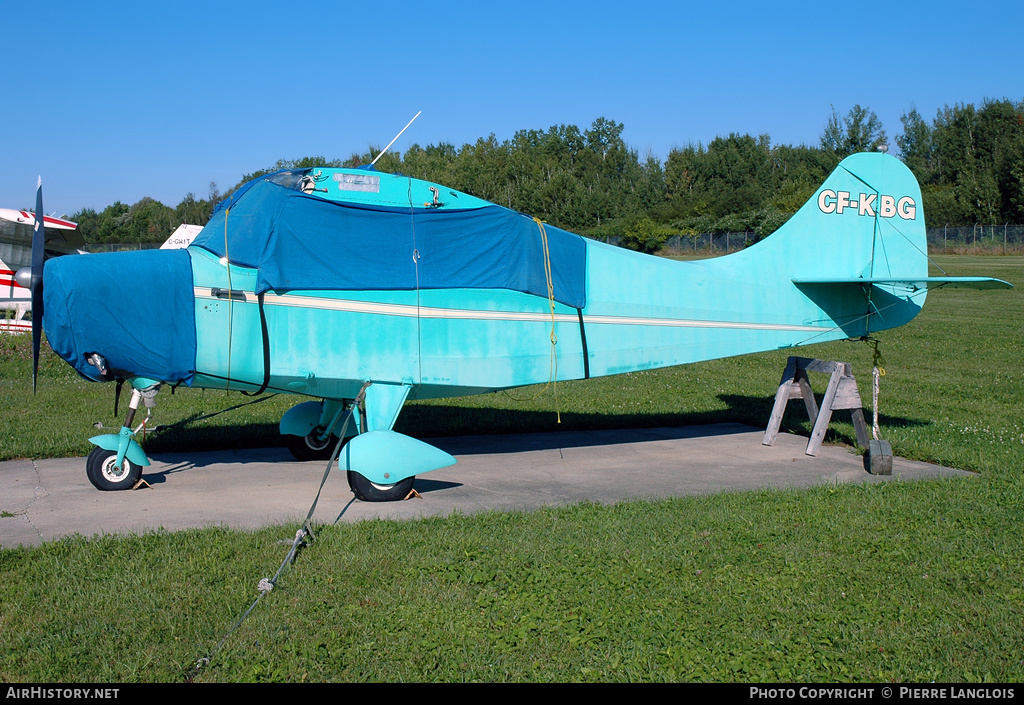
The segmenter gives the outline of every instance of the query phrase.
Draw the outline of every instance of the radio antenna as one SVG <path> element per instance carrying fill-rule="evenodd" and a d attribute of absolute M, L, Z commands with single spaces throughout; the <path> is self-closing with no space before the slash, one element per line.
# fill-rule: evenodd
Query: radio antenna
<path fill-rule="evenodd" d="M 369 166 L 373 166 L 376 162 L 397 140 L 419 116 L 422 111 L 418 111 L 417 113 L 409 122 L 392 140 L 373 160 Z"/>

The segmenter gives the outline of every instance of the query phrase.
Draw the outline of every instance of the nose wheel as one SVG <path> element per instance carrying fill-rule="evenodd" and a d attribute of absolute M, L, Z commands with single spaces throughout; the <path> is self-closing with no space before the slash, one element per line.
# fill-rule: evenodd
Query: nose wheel
<path fill-rule="evenodd" d="M 117 452 L 98 447 L 95 447 L 87 459 L 86 467 L 88 479 L 97 489 L 105 491 L 113 491 L 130 489 L 138 482 L 142 473 L 142 467 L 134 463 L 125 457 L 120 467 L 116 464 Z"/>

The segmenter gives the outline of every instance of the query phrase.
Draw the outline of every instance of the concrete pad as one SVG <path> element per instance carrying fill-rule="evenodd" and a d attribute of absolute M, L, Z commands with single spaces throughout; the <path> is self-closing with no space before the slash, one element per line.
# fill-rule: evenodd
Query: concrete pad
<path fill-rule="evenodd" d="M 806 456 L 807 438 L 781 433 L 772 447 L 762 445 L 763 430 L 734 423 L 694 427 L 482 436 L 425 439 L 459 459 L 457 465 L 417 477 L 415 487 L 420 496 L 402 502 L 367 503 L 354 500 L 343 472 L 330 471 L 312 519 L 319 524 L 380 518 L 401 519 L 492 510 L 520 510 L 585 501 L 612 503 L 632 498 L 655 498 L 781 487 L 809 487 L 823 483 L 880 482 L 972 475 L 966 472 L 894 457 L 891 477 L 867 474 L 862 457 L 843 446 L 823 446 L 816 457 Z M 100 492 L 87 481 L 84 458 L 0 462 L 0 547 L 33 546 L 74 534 L 86 536 L 216 526 L 245 529 L 305 521 L 326 469 L 326 462 L 298 462 L 283 448 L 155 455 L 142 477 L 152 486 L 132 491 Z"/>

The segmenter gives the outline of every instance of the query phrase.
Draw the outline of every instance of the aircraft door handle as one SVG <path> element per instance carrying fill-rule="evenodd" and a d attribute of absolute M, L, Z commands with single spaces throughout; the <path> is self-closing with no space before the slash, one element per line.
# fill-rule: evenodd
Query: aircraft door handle
<path fill-rule="evenodd" d="M 236 301 L 247 301 L 246 292 L 241 290 L 227 289 L 217 287 L 213 287 L 211 290 L 211 295 L 219 299 L 226 299 Z"/>

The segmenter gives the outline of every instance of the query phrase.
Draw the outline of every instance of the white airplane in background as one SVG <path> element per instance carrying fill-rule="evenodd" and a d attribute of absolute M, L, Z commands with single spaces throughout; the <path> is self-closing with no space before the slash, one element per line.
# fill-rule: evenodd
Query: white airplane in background
<path fill-rule="evenodd" d="M 0 209 L 0 311 L 14 310 L 14 318 L 0 317 L 0 333 L 31 332 L 31 322 L 25 319 L 25 313 L 31 310 L 31 298 L 30 291 L 16 282 L 14 275 L 20 268 L 32 265 L 32 241 L 35 213 L 23 210 Z M 60 218 L 44 215 L 45 249 L 47 258 L 67 254 L 81 254 L 84 243 L 76 223 Z"/>
<path fill-rule="evenodd" d="M 202 230 L 204 226 L 198 225 L 181 224 L 161 246 L 160 249 L 180 249 L 187 248 L 198 233 Z"/>

